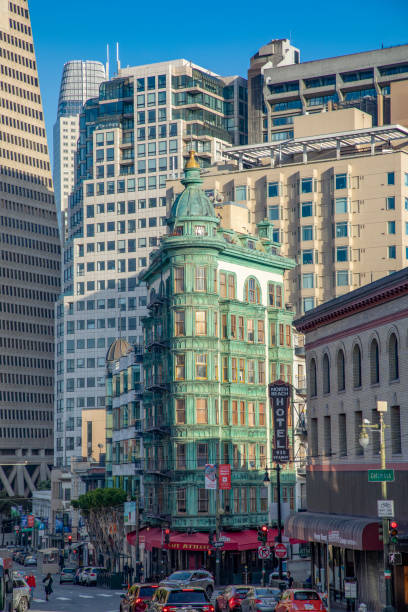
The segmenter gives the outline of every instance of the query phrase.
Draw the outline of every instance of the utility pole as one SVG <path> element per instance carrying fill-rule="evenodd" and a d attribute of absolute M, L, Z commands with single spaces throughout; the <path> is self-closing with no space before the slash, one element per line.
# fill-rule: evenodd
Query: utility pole
<path fill-rule="evenodd" d="M 386 596 L 386 605 L 383 612 L 394 612 L 394 609 L 392 605 L 391 584 L 391 578 L 386 578 L 386 573 L 390 571 L 389 560 L 389 518 L 382 518 L 383 538 L 383 551 L 384 573 Z M 381 465 L 381 469 L 386 469 L 386 455 L 385 436 L 384 413 L 387 409 L 387 402 L 377 402 L 377 410 L 379 413 L 380 448 Z M 387 500 L 387 481 L 381 481 L 381 488 L 382 500 Z"/>
<path fill-rule="evenodd" d="M 135 557 L 136 571 L 137 575 L 136 580 L 139 581 L 140 579 L 140 570 L 139 565 L 140 561 L 139 538 L 139 534 L 140 528 L 139 524 L 140 520 L 139 503 L 139 492 L 137 491 L 135 496 L 136 498 L 136 509 L 135 513 L 136 525 L 136 546 Z"/>
<path fill-rule="evenodd" d="M 277 488 L 277 513 L 278 531 L 278 535 L 277 537 L 278 543 L 282 543 L 282 526 L 281 503 L 281 494 L 280 473 L 281 467 L 279 463 L 277 463 L 276 468 L 276 472 L 277 478 L 276 476 Z M 279 563 L 279 580 L 283 580 L 283 570 L 282 572 L 283 566 L 282 560 L 280 557 L 278 561 Z"/>
<path fill-rule="evenodd" d="M 377 411 L 379 414 L 379 424 L 371 424 L 368 420 L 364 419 L 359 440 L 360 445 L 365 448 L 369 445 L 369 438 L 367 429 L 377 430 L 380 435 L 380 448 L 381 470 L 386 470 L 386 464 L 385 426 L 383 414 L 387 412 L 387 401 L 377 401 Z M 382 612 L 395 612 L 392 602 L 391 581 L 391 571 L 389 563 L 389 518 L 382 518 L 383 542 L 383 570 L 385 585 L 385 605 Z M 382 500 L 387 500 L 387 482 L 383 479 L 381 482 L 381 496 Z"/>
<path fill-rule="evenodd" d="M 220 540 L 221 532 L 221 528 L 220 497 L 219 482 L 217 477 L 217 488 L 215 489 L 216 501 L 216 513 L 215 517 L 216 537 L 217 544 Z M 220 585 L 221 563 L 221 551 L 218 545 L 216 548 L 216 585 Z"/>

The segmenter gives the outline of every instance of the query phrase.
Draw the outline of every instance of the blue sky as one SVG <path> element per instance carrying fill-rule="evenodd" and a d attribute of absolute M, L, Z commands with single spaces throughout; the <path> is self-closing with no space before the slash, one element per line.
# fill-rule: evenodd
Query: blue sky
<path fill-rule="evenodd" d="M 60 79 L 63 63 L 72 59 L 91 59 L 105 61 L 107 42 L 111 48 L 111 74 L 114 67 L 114 44 L 119 41 L 122 66 L 163 61 L 183 57 L 223 75 L 234 74 L 246 75 L 250 57 L 264 44 L 273 38 L 290 37 L 294 45 L 300 48 L 302 61 L 373 49 L 385 46 L 408 43 L 408 0 L 372 0 L 368 3 L 364 0 L 312 0 L 245 2 L 241 0 L 233 2 L 176 0 L 172 2 L 127 0 L 71 0 L 65 3 L 52 0 L 29 0 L 49 144 L 52 144 L 52 126 L 55 119 Z"/>

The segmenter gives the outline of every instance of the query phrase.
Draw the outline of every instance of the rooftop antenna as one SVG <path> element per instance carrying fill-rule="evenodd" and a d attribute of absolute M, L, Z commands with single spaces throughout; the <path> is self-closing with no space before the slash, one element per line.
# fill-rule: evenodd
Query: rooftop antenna
<path fill-rule="evenodd" d="M 110 69 L 109 62 L 109 44 L 107 44 L 106 49 L 106 77 L 108 81 L 109 79 L 109 67 Z"/>
<path fill-rule="evenodd" d="M 117 42 L 116 45 L 116 53 L 117 69 L 118 75 L 119 75 L 121 67 L 120 63 L 119 52 L 119 42 Z"/>

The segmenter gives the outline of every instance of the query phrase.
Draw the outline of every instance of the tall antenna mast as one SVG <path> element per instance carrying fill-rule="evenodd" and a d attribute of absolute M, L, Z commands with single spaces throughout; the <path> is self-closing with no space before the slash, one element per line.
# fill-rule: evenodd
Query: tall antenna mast
<path fill-rule="evenodd" d="M 116 45 L 116 52 L 117 68 L 118 76 L 121 68 L 119 54 L 119 42 L 117 42 Z"/>
<path fill-rule="evenodd" d="M 109 61 L 109 44 L 107 44 L 106 49 L 106 79 L 109 80 L 109 68 L 110 70 Z"/>

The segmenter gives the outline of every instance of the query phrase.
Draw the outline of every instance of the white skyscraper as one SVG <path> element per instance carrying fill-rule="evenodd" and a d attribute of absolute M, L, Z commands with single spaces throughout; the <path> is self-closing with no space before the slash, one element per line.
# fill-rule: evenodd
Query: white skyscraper
<path fill-rule="evenodd" d="M 82 456 L 83 414 L 87 410 L 87 423 L 94 417 L 101 419 L 105 404 L 105 359 L 108 348 L 116 338 L 122 337 L 132 344 L 142 344 L 141 317 L 146 316 L 146 288 L 139 280 L 139 273 L 148 266 L 151 251 L 159 245 L 160 238 L 166 231 L 166 179 L 180 177 L 190 149 L 194 149 L 201 166 L 205 167 L 222 158 L 222 150 L 233 143 L 246 141 L 246 80 L 240 77 L 221 77 L 184 59 L 120 69 L 118 76 L 101 84 L 98 99 L 90 99 L 84 106 L 80 119 L 80 131 L 75 160 L 75 183 L 68 205 L 63 268 L 63 293 L 57 307 L 55 445 L 56 466 L 68 465 L 73 457 Z"/>
<path fill-rule="evenodd" d="M 60 232 L 63 240 L 62 225 L 63 212 L 67 209 L 68 197 L 74 185 L 74 159 L 79 133 L 79 116 L 83 105 L 87 100 L 99 96 L 99 86 L 105 78 L 105 69 L 102 63 L 95 61 L 88 61 L 74 60 L 67 62 L 64 66 L 61 81 L 57 117 L 53 131 L 53 152 L 54 164 L 53 173 L 55 196 Z"/>

